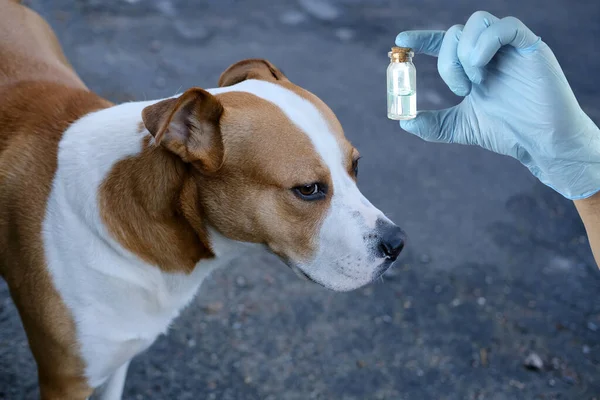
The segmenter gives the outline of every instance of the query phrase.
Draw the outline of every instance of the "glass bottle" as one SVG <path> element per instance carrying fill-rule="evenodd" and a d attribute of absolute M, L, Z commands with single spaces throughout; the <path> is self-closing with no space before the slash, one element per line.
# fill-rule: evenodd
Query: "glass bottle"
<path fill-rule="evenodd" d="M 394 120 L 405 120 L 415 118 L 417 113 L 416 106 L 416 68 L 412 62 L 413 52 L 411 48 L 393 47 L 389 53 L 390 63 L 387 69 L 387 108 L 388 118 Z"/>

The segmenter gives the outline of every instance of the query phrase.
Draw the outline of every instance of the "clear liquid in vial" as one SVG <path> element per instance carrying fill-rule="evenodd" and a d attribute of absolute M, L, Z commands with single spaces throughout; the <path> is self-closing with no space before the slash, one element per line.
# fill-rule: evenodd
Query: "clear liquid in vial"
<path fill-rule="evenodd" d="M 413 90 L 403 90 L 394 92 L 388 91 L 388 118 L 394 120 L 406 120 L 415 118 L 417 113 L 416 108 L 416 92 Z"/>

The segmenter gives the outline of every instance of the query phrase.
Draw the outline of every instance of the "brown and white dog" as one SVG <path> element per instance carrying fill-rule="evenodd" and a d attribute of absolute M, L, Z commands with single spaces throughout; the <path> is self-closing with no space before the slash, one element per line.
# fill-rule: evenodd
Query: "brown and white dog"
<path fill-rule="evenodd" d="M 265 60 L 245 60 L 230 67 L 221 76 L 218 89 L 192 88 L 173 98 L 114 105 L 89 91 L 69 65 L 53 32 L 41 17 L 14 1 L 0 0 L 0 271 L 19 310 L 38 368 L 42 399 L 86 399 L 94 393 L 103 400 L 120 399 L 130 359 L 145 350 L 191 300 L 208 274 L 254 246 L 275 253 L 298 274 L 333 290 L 352 290 L 375 280 L 391 265 L 403 247 L 404 233 L 367 200 L 356 187 L 358 153 L 348 141 L 334 113 L 314 95 L 291 83 L 278 69 Z"/>

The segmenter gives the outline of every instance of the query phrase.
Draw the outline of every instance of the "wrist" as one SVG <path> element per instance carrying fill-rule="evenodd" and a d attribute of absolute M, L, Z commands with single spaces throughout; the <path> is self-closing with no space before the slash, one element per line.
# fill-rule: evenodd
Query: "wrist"
<path fill-rule="evenodd" d="M 588 198 L 600 192 L 600 129 L 583 113 L 585 120 L 580 126 L 582 127 L 578 132 L 571 134 L 564 139 L 555 134 L 559 139 L 556 144 L 560 145 L 559 149 L 554 149 L 545 152 L 546 156 L 541 158 L 534 166 L 528 166 L 532 173 L 545 184 L 570 200 L 579 200 Z"/>

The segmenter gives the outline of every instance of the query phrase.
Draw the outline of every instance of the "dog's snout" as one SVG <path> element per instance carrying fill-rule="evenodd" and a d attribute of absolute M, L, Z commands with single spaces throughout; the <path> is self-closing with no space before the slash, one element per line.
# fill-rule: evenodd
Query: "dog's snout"
<path fill-rule="evenodd" d="M 396 260 L 403 249 L 406 241 L 406 236 L 403 230 L 395 225 L 391 225 L 391 226 L 384 228 L 381 234 L 381 240 L 379 246 L 382 255 L 392 261 Z"/>

